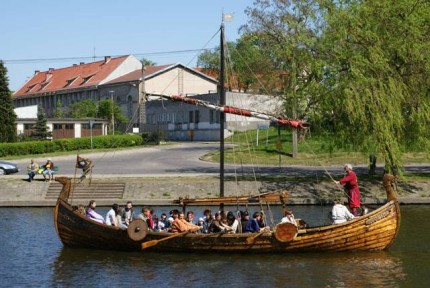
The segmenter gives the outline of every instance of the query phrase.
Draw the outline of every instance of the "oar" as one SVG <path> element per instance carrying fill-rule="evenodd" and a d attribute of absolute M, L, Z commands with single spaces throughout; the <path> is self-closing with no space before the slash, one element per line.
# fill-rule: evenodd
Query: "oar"
<path fill-rule="evenodd" d="M 257 234 L 253 236 L 247 237 L 246 242 L 248 243 L 246 244 L 250 244 L 254 243 L 255 239 L 257 238 L 266 232 L 265 229 L 261 229 L 263 230 L 261 231 Z"/>
<path fill-rule="evenodd" d="M 166 237 L 163 238 L 158 240 L 153 240 L 145 242 L 144 241 L 141 245 L 141 248 L 144 249 L 157 245 L 160 242 L 164 241 L 181 236 L 186 234 L 190 232 L 187 229 L 187 231 L 179 233 Z"/>

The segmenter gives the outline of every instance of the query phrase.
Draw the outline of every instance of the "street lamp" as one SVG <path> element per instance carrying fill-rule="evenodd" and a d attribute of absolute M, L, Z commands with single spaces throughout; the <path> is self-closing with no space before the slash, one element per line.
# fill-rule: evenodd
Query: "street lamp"
<path fill-rule="evenodd" d="M 112 123 L 112 134 L 113 136 L 115 132 L 114 123 L 115 119 L 114 118 L 114 95 L 115 91 L 109 91 L 109 93 L 111 93 L 112 109 L 111 121 Z"/>
<path fill-rule="evenodd" d="M 91 147 L 91 151 L 93 148 L 93 126 L 95 121 L 93 120 L 95 119 L 91 119 L 89 120 L 90 132 Z"/>

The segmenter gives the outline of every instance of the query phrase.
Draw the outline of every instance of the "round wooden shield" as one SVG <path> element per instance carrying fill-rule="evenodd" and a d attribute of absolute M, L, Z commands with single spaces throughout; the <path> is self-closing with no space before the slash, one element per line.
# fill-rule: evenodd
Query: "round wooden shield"
<path fill-rule="evenodd" d="M 298 230 L 297 226 L 291 223 L 281 223 L 276 226 L 275 234 L 275 238 L 280 242 L 287 242 L 291 241 L 296 237 Z"/>
<path fill-rule="evenodd" d="M 130 238 L 131 239 L 135 241 L 139 241 L 143 240 L 146 236 L 148 231 L 148 227 L 146 222 L 140 219 L 136 219 L 131 222 L 130 223 L 127 229 L 127 232 Z"/>

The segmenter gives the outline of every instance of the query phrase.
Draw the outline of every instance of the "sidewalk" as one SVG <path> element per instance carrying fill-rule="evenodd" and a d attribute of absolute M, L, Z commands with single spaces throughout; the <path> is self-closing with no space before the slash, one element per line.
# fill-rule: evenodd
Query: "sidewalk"
<path fill-rule="evenodd" d="M 116 202 L 122 206 L 128 201 L 133 201 L 134 205 L 146 205 L 150 206 L 173 205 L 172 201 L 182 197 L 189 198 L 218 197 L 219 183 L 217 175 L 202 174 L 184 175 L 174 174 L 170 175 L 152 175 L 147 177 L 140 175 L 96 175 L 92 177 L 92 183 L 126 183 L 122 198 L 112 199 L 97 199 L 98 206 L 109 206 Z M 291 196 L 288 200 L 288 205 L 301 205 L 328 204 L 333 198 L 344 193 L 330 182 L 310 183 L 285 182 L 225 181 L 225 196 L 234 196 L 257 195 L 259 190 L 261 193 L 287 190 Z M 47 192 L 50 185 L 40 177 L 29 184 L 22 175 L 9 175 L 0 177 L 0 207 L 54 207 L 56 199 L 46 199 Z M 430 204 L 430 183 L 425 181 L 399 185 L 399 201 L 403 204 Z M 360 187 L 362 195 L 363 204 L 380 204 L 385 203 L 385 191 L 380 183 L 365 183 L 361 182 Z M 89 199 L 74 199 L 74 204 L 87 204 Z M 89 185 L 88 179 L 81 184 Z M 71 177 L 74 175 L 61 175 Z"/>

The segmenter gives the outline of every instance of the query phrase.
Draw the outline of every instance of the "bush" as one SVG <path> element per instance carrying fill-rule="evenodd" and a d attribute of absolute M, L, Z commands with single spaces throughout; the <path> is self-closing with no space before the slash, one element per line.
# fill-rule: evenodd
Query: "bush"
<path fill-rule="evenodd" d="M 160 142 L 160 137 L 158 133 L 156 132 L 144 132 L 146 133 L 142 133 L 142 143 L 143 145 L 148 144 L 153 144 L 158 145 Z"/>
<path fill-rule="evenodd" d="M 61 139 L 50 141 L 34 141 L 11 143 L 0 143 L 0 157 L 19 155 L 27 155 L 48 153 L 66 151 L 73 151 L 91 149 L 91 137 L 85 137 L 83 138 L 75 138 Z M 93 143 L 93 149 L 103 149 L 138 146 L 142 144 L 142 136 L 134 134 L 127 134 L 125 135 L 118 135 L 96 136 L 92 137 Z"/>

